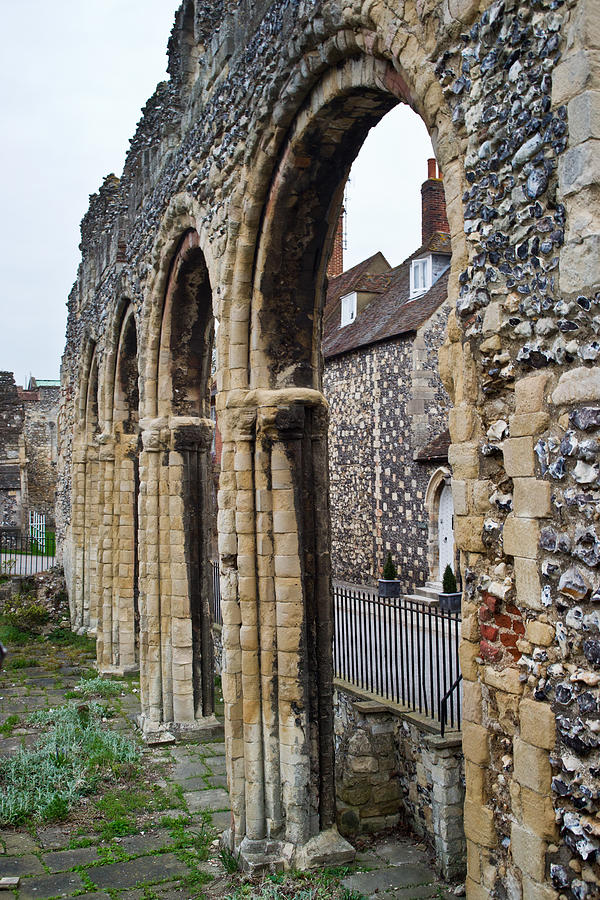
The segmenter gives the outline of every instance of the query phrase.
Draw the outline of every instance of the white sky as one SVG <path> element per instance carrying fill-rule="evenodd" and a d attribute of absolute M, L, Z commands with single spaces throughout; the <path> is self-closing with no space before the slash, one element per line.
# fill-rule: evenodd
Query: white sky
<path fill-rule="evenodd" d="M 67 297 L 74 281 L 79 260 L 79 223 L 88 205 L 88 195 L 97 191 L 106 173 L 121 173 L 129 142 L 144 105 L 166 73 L 166 46 L 179 0 L 17 0 L 0 0 L 0 106 L 3 122 L 0 146 L 0 193 L 2 212 L 0 223 L 0 369 L 14 371 L 17 383 L 25 384 L 30 373 L 40 378 L 58 378 L 65 331 Z M 400 262 L 420 244 L 420 186 L 426 175 L 426 158 L 433 153 L 424 127 L 416 115 L 404 107 L 393 110 L 370 134 L 354 167 L 348 193 L 348 249 L 344 261 L 347 268 L 381 248 L 392 265 Z"/>

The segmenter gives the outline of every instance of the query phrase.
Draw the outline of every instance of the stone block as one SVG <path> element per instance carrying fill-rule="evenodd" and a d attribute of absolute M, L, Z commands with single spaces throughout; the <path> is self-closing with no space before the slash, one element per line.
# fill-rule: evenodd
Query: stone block
<path fill-rule="evenodd" d="M 507 693 L 518 695 L 522 693 L 523 689 L 523 685 L 520 679 L 520 671 L 514 666 L 507 667 L 501 670 L 497 670 L 490 666 L 486 666 L 484 670 L 484 681 L 488 686 Z"/>
<path fill-rule="evenodd" d="M 600 282 L 600 234 L 591 234 L 584 237 L 566 242 L 561 251 L 560 266 L 560 290 L 567 294 L 576 293 L 584 294 L 594 293 L 596 285 Z"/>
<path fill-rule="evenodd" d="M 557 406 L 564 405 L 569 405 L 582 402 L 593 402 L 600 399 L 600 370 L 596 367 L 592 368 L 578 367 L 562 374 L 556 387 L 552 394 L 552 403 Z"/>
<path fill-rule="evenodd" d="M 466 799 L 464 807 L 464 817 L 465 835 L 468 840 L 485 847 L 491 848 L 496 846 L 497 842 L 497 834 L 494 824 L 493 811 L 482 803 Z"/>
<path fill-rule="evenodd" d="M 509 427 L 511 436 L 514 438 L 531 435 L 536 435 L 542 432 L 548 427 L 550 419 L 548 414 L 544 412 L 536 412 L 525 414 L 516 414 L 509 417 Z"/>
<path fill-rule="evenodd" d="M 475 643 L 468 641 L 463 637 L 460 644 L 459 651 L 460 668 L 464 679 L 474 681 L 477 679 L 478 671 L 478 666 L 477 659 L 479 655 L 479 643 Z"/>
<path fill-rule="evenodd" d="M 462 516 L 456 515 L 454 525 L 455 540 L 458 547 L 463 551 L 478 552 L 483 552 L 485 549 L 482 539 L 484 519 L 482 516 Z"/>
<path fill-rule="evenodd" d="M 454 514 L 464 516 L 468 515 L 469 511 L 467 489 L 467 482 L 458 480 L 452 479 L 451 485 L 454 508 Z"/>
<path fill-rule="evenodd" d="M 522 518 L 544 518 L 549 516 L 551 512 L 551 483 L 533 478 L 515 478 L 513 500 L 514 516 Z"/>
<path fill-rule="evenodd" d="M 479 474 L 479 457 L 478 444 L 475 442 L 469 443 L 451 444 L 448 453 L 448 460 L 452 469 L 453 477 L 459 480 L 463 480 L 476 479 Z"/>
<path fill-rule="evenodd" d="M 550 794 L 551 770 L 548 751 L 526 742 L 519 738 L 514 738 L 513 742 L 514 760 L 514 776 L 518 783 L 539 793 L 546 795 Z"/>
<path fill-rule="evenodd" d="M 585 91 L 574 97 L 568 104 L 569 135 L 571 144 L 579 144 L 591 138 L 600 138 L 600 91 Z"/>
<path fill-rule="evenodd" d="M 486 728 L 474 722 L 465 721 L 463 724 L 463 751 L 466 759 L 480 766 L 485 766 L 489 761 L 489 734 Z"/>
<path fill-rule="evenodd" d="M 503 442 L 503 450 L 505 469 L 507 474 L 511 477 L 521 477 L 533 476 L 535 472 L 535 460 L 533 448 L 533 442 L 531 437 L 526 436 L 518 438 L 509 438 Z"/>
<path fill-rule="evenodd" d="M 532 610 L 541 611 L 543 607 L 541 601 L 541 586 L 537 560 L 533 558 L 517 557 L 515 555 L 514 562 L 516 597 L 516 603 L 519 608 L 527 608 Z"/>
<path fill-rule="evenodd" d="M 525 875 L 523 878 L 523 897 L 529 900 L 558 900 L 559 894 L 552 886 L 547 883 L 536 883 Z"/>
<path fill-rule="evenodd" d="M 476 803 L 482 803 L 484 799 L 485 789 L 485 782 L 484 778 L 485 770 L 481 767 L 472 762 L 467 759 L 465 762 L 465 771 L 466 795 L 468 799 Z"/>
<path fill-rule="evenodd" d="M 524 699 L 519 706 L 519 710 L 521 737 L 526 742 L 535 746 L 549 750 L 553 749 L 556 741 L 556 734 L 555 717 L 549 704 L 528 699 Z"/>
<path fill-rule="evenodd" d="M 472 405 L 464 403 L 450 409 L 448 421 L 451 438 L 453 444 L 460 444 L 473 440 L 477 437 L 480 430 L 479 425 L 479 418 Z"/>
<path fill-rule="evenodd" d="M 514 822 L 511 829 L 511 850 L 514 863 L 524 873 L 531 876 L 536 881 L 541 882 L 545 880 L 545 862 L 547 843 L 536 834 Z"/>
<path fill-rule="evenodd" d="M 524 825 L 531 831 L 537 835 L 548 840 L 556 840 L 558 830 L 551 797 L 540 794 L 526 787 L 522 787 L 520 794 L 522 817 Z"/>
<path fill-rule="evenodd" d="M 527 414 L 536 413 L 542 410 L 544 401 L 544 393 L 549 376 L 546 372 L 527 376 L 518 380 L 515 384 L 515 404 L 516 414 Z"/>
<path fill-rule="evenodd" d="M 555 630 L 553 626 L 536 620 L 533 620 L 527 623 L 525 636 L 528 641 L 539 646 L 551 646 L 555 637 Z"/>
<path fill-rule="evenodd" d="M 463 719 L 467 722 L 472 722 L 481 724 L 482 710 L 482 701 L 481 688 L 478 682 L 474 681 L 463 681 Z"/>
<path fill-rule="evenodd" d="M 509 556 L 537 559 L 539 533 L 539 526 L 537 520 L 532 518 L 517 517 L 511 514 L 506 519 L 503 531 L 503 540 L 504 552 Z"/>

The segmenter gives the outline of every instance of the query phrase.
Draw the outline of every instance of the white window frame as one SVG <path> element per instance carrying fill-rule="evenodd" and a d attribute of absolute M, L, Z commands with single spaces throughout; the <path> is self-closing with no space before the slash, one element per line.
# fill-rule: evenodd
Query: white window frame
<path fill-rule="evenodd" d="M 410 277 L 410 298 L 412 299 L 422 295 L 428 291 L 432 284 L 432 258 L 430 254 L 426 257 L 417 259 L 411 262 Z"/>
<path fill-rule="evenodd" d="M 351 324 L 355 321 L 357 313 L 357 293 L 355 291 L 343 296 L 342 296 L 340 301 L 341 305 L 341 316 L 340 327 L 345 327 Z"/>

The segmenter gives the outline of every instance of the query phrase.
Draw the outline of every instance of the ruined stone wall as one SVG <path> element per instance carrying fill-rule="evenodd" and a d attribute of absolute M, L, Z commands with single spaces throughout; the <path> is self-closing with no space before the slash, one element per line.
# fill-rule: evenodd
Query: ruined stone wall
<path fill-rule="evenodd" d="M 178 691 L 189 709 L 191 625 L 185 615 L 186 554 L 181 512 L 182 467 L 172 420 L 158 410 L 162 386 L 157 362 L 165 291 L 172 261 L 184 233 L 195 231 L 208 271 L 218 334 L 217 410 L 223 443 L 218 522 L 223 604 L 223 672 L 228 770 L 236 843 L 248 868 L 258 845 L 289 865 L 347 856 L 334 834 L 329 578 L 325 413 L 318 339 L 327 255 L 332 247 L 346 173 L 368 130 L 396 101 L 408 102 L 426 122 L 444 178 L 453 253 L 448 295 L 455 304 L 439 366 L 454 407 L 450 421 L 456 535 L 466 575 L 461 657 L 465 703 L 467 896 L 478 898 L 594 897 L 599 883 L 598 792 L 598 652 L 596 543 L 598 390 L 597 368 L 598 220 L 598 103 L 600 40 L 597 0 L 489 3 L 460 0 L 344 5 L 334 1 L 220 5 L 184 2 L 170 44 L 170 83 L 160 86 L 143 114 L 121 179 L 107 178 L 82 223 L 82 264 L 71 296 L 63 371 L 65 440 L 62 497 L 67 552 L 85 561 L 98 523 L 98 586 L 111 609 L 112 544 L 119 501 L 109 474 L 115 461 L 111 443 L 114 360 L 124 308 L 131 307 L 137 329 L 141 435 L 139 528 L 141 629 L 151 636 L 142 663 L 142 702 L 163 722 Z M 94 437 L 85 432 L 81 395 L 93 343 L 99 370 L 99 427 Z M 87 476 L 105 486 L 95 523 L 86 514 Z M 502 639 L 513 605 L 526 630 L 509 650 Z M 173 629 L 159 630 L 161 591 L 167 583 Z M 484 640 L 480 622 L 493 629 Z"/>
<path fill-rule="evenodd" d="M 464 875 L 466 858 L 463 819 L 464 785 L 464 764 L 460 733 L 449 733 L 442 738 L 433 725 L 415 713 L 400 713 L 390 704 L 361 699 L 336 681 L 337 688 L 334 700 L 337 763 L 336 784 L 338 803 L 338 826 L 345 835 L 374 833 L 401 823 L 426 840 L 434 850 L 438 869 L 445 878 L 458 878 Z"/>
<path fill-rule="evenodd" d="M 24 404 L 25 419 L 24 432 L 27 461 L 28 493 L 29 509 L 45 515 L 47 528 L 53 531 L 55 523 L 55 500 L 57 473 L 58 447 L 57 422 L 59 409 L 60 391 L 58 387 L 39 387 L 36 391 L 24 392 L 25 399 Z"/>
<path fill-rule="evenodd" d="M 376 584 L 389 551 L 397 567 L 403 591 L 407 593 L 430 578 L 427 550 L 429 518 L 425 503 L 426 486 L 439 463 L 416 462 L 415 454 L 447 428 L 449 400 L 437 373 L 437 353 L 442 343 L 448 310 L 444 306 L 417 332 L 325 360 L 323 389 L 330 406 L 329 443 L 330 504 L 332 536 L 332 565 L 334 578 L 360 584 Z"/>
<path fill-rule="evenodd" d="M 23 403 L 20 397 L 11 372 L 0 372 L 0 527 L 19 528 L 23 526 L 23 509 L 26 502 L 26 478 L 24 470 L 24 448 L 23 437 L 24 415 Z"/>

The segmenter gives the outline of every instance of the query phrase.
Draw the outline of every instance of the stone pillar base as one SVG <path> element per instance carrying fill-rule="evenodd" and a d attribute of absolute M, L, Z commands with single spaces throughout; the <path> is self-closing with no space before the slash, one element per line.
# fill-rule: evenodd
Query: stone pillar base
<path fill-rule="evenodd" d="M 221 844 L 236 855 L 240 869 L 247 874 L 273 874 L 292 869 L 307 869 L 351 864 L 355 857 L 355 849 L 334 829 L 321 832 L 302 846 L 296 847 L 291 842 L 272 840 L 251 840 L 245 837 L 237 848 L 230 828 L 222 834 Z"/>
<path fill-rule="evenodd" d="M 141 713 L 136 720 L 145 741 L 155 743 L 173 740 L 184 741 L 188 740 L 199 741 L 224 740 L 224 725 L 213 715 L 198 719 L 193 722 L 166 722 L 159 723 L 150 719 Z"/>
<path fill-rule="evenodd" d="M 105 676 L 123 677 L 127 675 L 139 673 L 139 664 L 119 666 L 115 665 L 106 665 L 98 664 L 97 668 L 100 675 Z"/>

